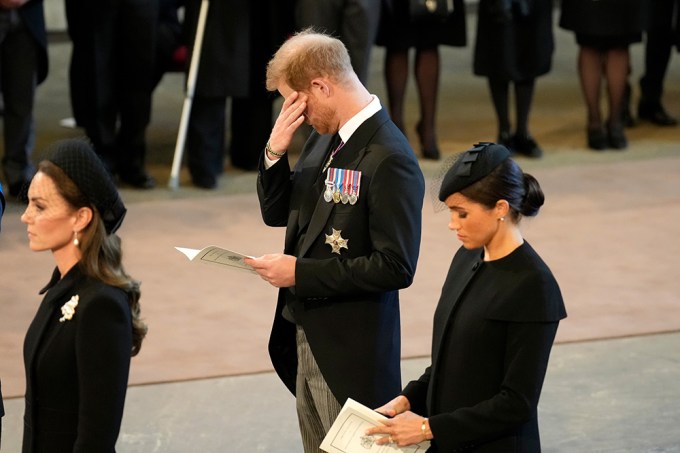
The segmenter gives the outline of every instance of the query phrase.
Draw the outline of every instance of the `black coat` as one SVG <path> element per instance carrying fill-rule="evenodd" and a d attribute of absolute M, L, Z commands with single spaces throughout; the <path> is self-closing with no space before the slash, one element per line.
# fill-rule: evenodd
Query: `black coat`
<path fill-rule="evenodd" d="M 553 24 L 552 14 L 553 8 L 553 0 L 480 0 L 478 7 L 478 21 L 473 63 L 473 74 L 501 80 L 521 81 L 533 79 L 550 72 L 554 47 Z"/>
<path fill-rule="evenodd" d="M 250 65 L 251 49 L 251 33 L 258 33 L 251 29 L 250 8 L 248 2 L 237 0 L 210 1 L 205 27 L 196 82 L 196 95 L 206 97 L 248 96 L 251 81 L 263 79 L 263 74 L 252 74 Z M 193 52 L 199 15 L 201 0 L 185 0 L 185 23 L 190 48 Z"/>
<path fill-rule="evenodd" d="M 292 173 L 286 156 L 266 171 L 261 167 L 258 179 L 258 194 L 265 223 L 271 226 L 287 226 L 284 252 L 297 256 L 295 288 L 280 290 L 269 346 L 270 355 L 275 369 L 290 391 L 294 393 L 297 366 L 295 325 L 283 318 L 282 311 L 286 303 L 303 329 L 318 365 L 334 396 L 342 404 L 350 397 L 370 407 L 379 407 L 401 389 L 400 362 L 400 323 L 398 290 L 411 284 L 415 272 L 420 242 L 424 179 L 412 149 L 384 110 L 380 110 L 357 129 L 333 161 L 333 167 L 362 171 L 359 198 L 355 205 L 326 202 L 322 195 L 323 178 L 318 176 L 328 154 L 330 137 L 312 133 Z M 341 231 L 341 236 L 349 241 L 347 248 L 335 255 L 326 241 L 326 235 L 331 235 L 333 229 Z"/>
<path fill-rule="evenodd" d="M 566 314 L 560 290 L 550 270 L 527 242 L 507 256 L 491 262 L 482 262 L 482 249 L 468 250 L 461 247 L 452 261 L 434 317 L 432 352 L 432 364 L 417 381 L 413 381 L 403 390 L 414 412 L 427 416 L 434 436 L 430 452 L 474 451 L 479 452 L 540 452 L 537 407 L 551 349 L 559 322 Z"/>
<path fill-rule="evenodd" d="M 60 273 L 56 270 L 47 292 L 27 332 L 24 344 L 24 357 L 26 376 L 26 406 L 24 420 L 23 453 L 109 453 L 114 452 L 122 418 L 131 355 L 132 341 L 131 315 L 126 294 L 121 290 L 85 277 L 76 265 L 59 281 Z M 62 316 L 61 307 L 75 295 L 80 297 L 71 320 L 59 321 Z"/>
<path fill-rule="evenodd" d="M 600 37 L 615 37 L 629 35 L 639 35 L 646 27 L 649 13 L 647 1 L 657 1 L 655 0 L 601 0 L 597 1 L 585 0 L 561 0 L 561 12 L 559 22 L 560 27 L 584 35 Z"/>
<path fill-rule="evenodd" d="M 399 49 L 432 45 L 442 45 L 462 47 L 467 44 L 466 10 L 464 0 L 452 0 L 453 9 L 443 21 L 413 21 L 409 9 L 410 0 L 383 0 L 382 4 L 380 24 L 376 41 L 376 45 Z"/>

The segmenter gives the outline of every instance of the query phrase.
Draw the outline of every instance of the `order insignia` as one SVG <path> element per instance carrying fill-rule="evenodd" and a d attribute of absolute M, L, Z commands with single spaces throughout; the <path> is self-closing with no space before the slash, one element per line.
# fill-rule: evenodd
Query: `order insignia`
<path fill-rule="evenodd" d="M 332 249 L 332 253 L 340 254 L 340 249 L 343 248 L 348 249 L 348 239 L 341 238 L 341 230 L 336 230 L 332 228 L 332 235 L 325 235 L 326 237 L 325 243 L 330 245 Z"/>

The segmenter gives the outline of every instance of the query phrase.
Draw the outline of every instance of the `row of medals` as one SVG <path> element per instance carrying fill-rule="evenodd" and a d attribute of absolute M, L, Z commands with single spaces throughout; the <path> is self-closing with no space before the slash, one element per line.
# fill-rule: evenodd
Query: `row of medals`
<path fill-rule="evenodd" d="M 329 168 L 325 183 L 326 187 L 323 195 L 326 202 L 340 203 L 353 205 L 357 202 L 358 198 L 361 174 L 361 171 L 335 168 Z"/>

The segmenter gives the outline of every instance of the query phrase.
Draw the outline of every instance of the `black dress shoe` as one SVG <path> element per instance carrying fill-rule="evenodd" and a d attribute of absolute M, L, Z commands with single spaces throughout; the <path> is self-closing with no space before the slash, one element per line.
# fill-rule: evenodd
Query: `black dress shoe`
<path fill-rule="evenodd" d="M 119 178 L 121 182 L 134 188 L 139 189 L 148 190 L 154 188 L 156 184 L 155 180 L 149 175 L 142 171 L 139 172 L 119 173 Z"/>
<path fill-rule="evenodd" d="M 661 104 L 657 103 L 650 103 L 640 102 L 638 106 L 638 116 L 639 118 L 650 122 L 659 126 L 674 126 L 678 124 L 678 120 L 667 113 Z"/>
<path fill-rule="evenodd" d="M 539 158 L 543 156 L 543 152 L 535 140 L 529 135 L 515 135 L 512 140 L 513 145 L 512 152 L 523 155 L 532 158 Z"/>
<path fill-rule="evenodd" d="M 606 134 L 603 128 L 599 127 L 593 128 L 588 128 L 587 133 L 587 137 L 588 147 L 593 150 L 597 151 L 601 151 L 606 149 L 608 145 L 608 139 Z"/>
<path fill-rule="evenodd" d="M 199 188 L 206 189 L 215 189 L 217 186 L 217 181 L 215 177 L 209 176 L 192 176 L 192 181 L 193 185 Z"/>

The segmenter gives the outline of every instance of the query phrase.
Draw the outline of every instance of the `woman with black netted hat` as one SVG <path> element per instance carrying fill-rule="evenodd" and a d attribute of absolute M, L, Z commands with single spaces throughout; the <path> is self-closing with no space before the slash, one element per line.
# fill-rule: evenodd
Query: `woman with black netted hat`
<path fill-rule="evenodd" d="M 48 151 L 29 187 L 27 207 L 20 220 L 26 224 L 30 248 L 34 251 L 51 251 L 56 263 L 52 278 L 40 293 L 45 295 L 27 332 L 24 345 L 26 383 L 23 452 L 114 452 L 122 418 L 131 357 L 138 353 L 147 328 L 140 318 L 140 285 L 126 273 L 122 265 L 121 242 L 116 233 L 125 215 L 126 209 L 104 166 L 87 142 L 77 139 L 59 141 Z"/>
<path fill-rule="evenodd" d="M 432 362 L 419 379 L 409 383 L 398 397 L 376 410 L 391 417 L 383 426 L 370 429 L 367 434 L 384 434 L 376 443 L 393 443 L 404 446 L 430 440 L 429 452 L 540 452 L 537 407 L 551 349 L 559 323 L 566 313 L 559 287 L 549 268 L 522 235 L 518 224 L 523 216 L 535 216 L 544 202 L 544 196 L 537 180 L 521 170 L 503 145 L 483 143 L 462 154 L 444 176 L 438 196 L 450 211 L 449 227 L 463 244 L 453 258 L 434 317 Z"/>

